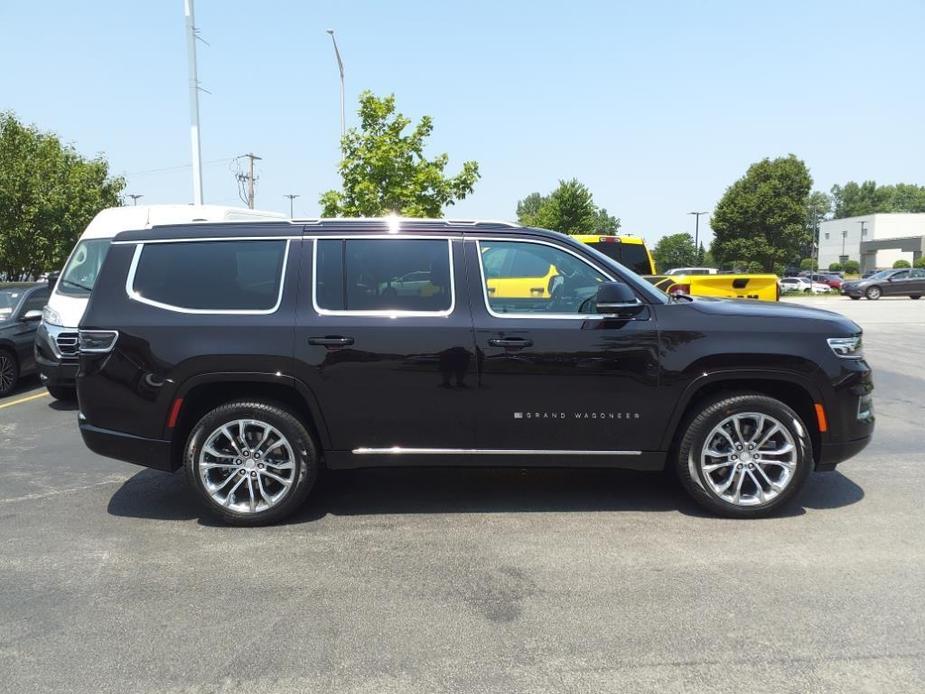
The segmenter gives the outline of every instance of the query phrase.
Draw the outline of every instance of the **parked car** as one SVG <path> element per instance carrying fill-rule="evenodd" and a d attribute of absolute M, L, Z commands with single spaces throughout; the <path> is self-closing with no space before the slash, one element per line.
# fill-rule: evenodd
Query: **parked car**
<path fill-rule="evenodd" d="M 836 289 L 840 289 L 842 282 L 841 278 L 834 275 L 823 273 L 811 273 L 806 277 L 814 282 L 825 284 L 831 288 Z"/>
<path fill-rule="evenodd" d="M 842 293 L 854 300 L 858 300 L 863 296 L 870 300 L 877 300 L 882 296 L 908 296 L 915 301 L 925 294 L 925 269 L 916 268 L 914 269 L 894 269 L 881 271 L 864 279 L 845 283 L 841 289 Z"/>
<path fill-rule="evenodd" d="M 48 299 L 50 289 L 45 281 L 40 283 L 0 283 L 0 396 L 5 396 L 14 390 L 22 377 L 35 373 L 37 369 L 33 351 L 34 336 L 42 316 L 42 311 Z"/>
<path fill-rule="evenodd" d="M 57 278 L 35 338 L 35 355 L 41 378 L 53 398 L 70 401 L 75 398 L 75 380 L 77 369 L 78 341 L 77 327 L 90 297 L 100 268 L 108 252 L 111 240 L 121 230 L 146 228 L 156 224 L 166 224 L 214 221 L 285 219 L 285 215 L 271 212 L 210 205 L 153 205 L 108 208 L 99 212 L 84 230 Z"/>
<path fill-rule="evenodd" d="M 796 305 L 667 295 L 610 258 L 564 234 L 497 223 L 341 219 L 280 223 L 175 225 L 122 233 L 112 242 L 79 329 L 80 430 L 86 445 L 100 454 L 167 471 L 183 468 L 196 495 L 208 510 L 231 524 L 253 525 L 277 521 L 298 509 L 321 469 L 401 465 L 490 465 L 675 469 L 693 499 L 717 514 L 747 518 L 772 513 L 795 497 L 813 470 L 830 470 L 868 445 L 874 426 L 871 371 L 862 355 L 860 327 L 839 314 Z M 506 267 L 496 259 L 510 254 L 557 268 L 561 279 L 548 296 L 492 296 L 486 267 Z M 383 292 L 383 280 L 425 271 L 430 275 L 427 293 Z"/>
<path fill-rule="evenodd" d="M 802 277 L 785 277 L 780 280 L 780 287 L 782 292 L 797 292 L 817 294 L 824 294 L 832 292 L 830 285 L 817 282 L 813 282 L 806 278 Z"/>

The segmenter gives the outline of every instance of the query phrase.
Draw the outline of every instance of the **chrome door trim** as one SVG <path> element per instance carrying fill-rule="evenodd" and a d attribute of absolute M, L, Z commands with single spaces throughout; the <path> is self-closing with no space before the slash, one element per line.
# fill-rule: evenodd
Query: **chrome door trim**
<path fill-rule="evenodd" d="M 361 447 L 352 450 L 353 455 L 532 455 L 540 456 L 547 455 L 613 456 L 636 456 L 641 455 L 643 451 L 611 450 L 578 450 L 534 449 L 475 449 L 453 448 L 419 448 L 394 446 L 385 448 Z"/>

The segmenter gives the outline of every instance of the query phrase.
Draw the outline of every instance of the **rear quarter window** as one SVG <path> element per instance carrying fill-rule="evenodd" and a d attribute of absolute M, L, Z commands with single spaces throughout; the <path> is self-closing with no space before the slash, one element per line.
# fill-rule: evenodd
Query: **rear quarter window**
<path fill-rule="evenodd" d="M 198 312 L 231 311 L 271 312 L 277 308 L 281 297 L 282 277 L 289 244 L 284 240 L 220 240 L 142 244 L 138 253 L 133 275 L 130 279 L 133 299 L 165 308 Z"/>

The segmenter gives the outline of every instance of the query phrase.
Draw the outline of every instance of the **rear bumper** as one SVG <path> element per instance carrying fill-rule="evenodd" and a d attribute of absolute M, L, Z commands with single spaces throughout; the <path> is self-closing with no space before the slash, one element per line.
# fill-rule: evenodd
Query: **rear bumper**
<path fill-rule="evenodd" d="M 816 471 L 831 471 L 840 463 L 856 455 L 860 452 L 870 443 L 872 436 L 865 436 L 867 437 L 844 442 L 828 443 L 821 445 L 820 457 L 816 466 Z"/>
<path fill-rule="evenodd" d="M 142 466 L 170 472 L 174 471 L 180 466 L 173 464 L 170 441 L 140 437 L 125 433 L 99 428 L 82 421 L 79 426 L 82 437 L 86 446 L 97 454 Z"/>

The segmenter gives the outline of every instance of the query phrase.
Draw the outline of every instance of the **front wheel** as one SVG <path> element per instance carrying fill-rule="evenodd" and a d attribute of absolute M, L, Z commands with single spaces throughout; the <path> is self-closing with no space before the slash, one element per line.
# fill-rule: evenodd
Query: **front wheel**
<path fill-rule="evenodd" d="M 882 290 L 876 286 L 872 286 L 867 289 L 865 293 L 868 300 L 876 301 L 882 296 Z"/>
<path fill-rule="evenodd" d="M 5 349 L 0 349 L 0 397 L 7 395 L 14 390 L 19 381 L 19 366 L 15 354 Z"/>
<path fill-rule="evenodd" d="M 751 518 L 769 515 L 790 501 L 806 483 L 812 468 L 812 449 L 805 424 L 791 408 L 779 400 L 756 393 L 744 393 L 710 400 L 689 423 L 683 435 L 676 464 L 681 482 L 693 498 L 702 506 L 719 515 L 737 518 Z"/>
<path fill-rule="evenodd" d="M 318 473 L 318 453 L 314 442 L 302 422 L 290 411 L 272 403 L 257 401 L 239 401 L 222 405 L 203 416 L 190 434 L 185 450 L 185 463 L 187 479 L 209 512 L 229 524 L 244 526 L 264 525 L 278 521 L 296 511 L 311 490 Z"/>

